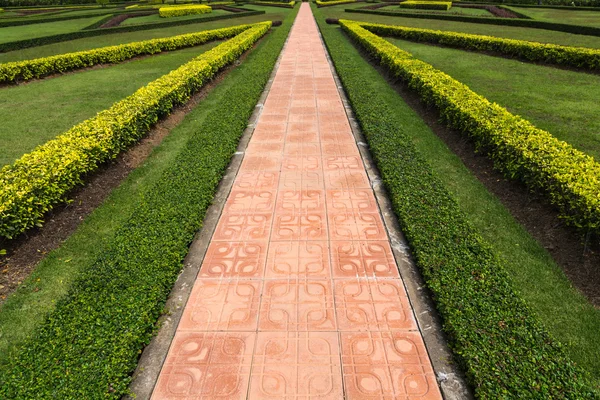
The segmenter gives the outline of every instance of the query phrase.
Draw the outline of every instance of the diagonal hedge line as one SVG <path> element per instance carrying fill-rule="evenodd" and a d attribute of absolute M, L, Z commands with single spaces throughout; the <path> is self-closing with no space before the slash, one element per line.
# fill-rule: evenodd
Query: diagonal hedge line
<path fill-rule="evenodd" d="M 530 28 L 543 29 L 592 36 L 600 36 L 600 28 L 595 27 L 549 22 L 530 19 L 481 17 L 457 15 L 450 15 L 427 13 L 420 13 L 397 11 L 374 10 L 356 9 L 345 9 L 344 11 L 348 13 L 358 13 L 378 15 L 426 19 L 434 19 L 486 24 L 506 26 L 514 26 Z"/>
<path fill-rule="evenodd" d="M 127 388 L 141 350 L 150 339 L 167 296 L 182 266 L 182 262 L 195 233 L 201 226 L 207 208 L 211 203 L 215 189 L 235 150 L 240 137 L 267 81 L 295 16 L 293 11 L 286 19 L 285 25 L 268 36 L 230 76 L 235 75 L 236 82 L 214 106 L 172 165 L 167 168 L 155 186 L 137 201 L 136 209 L 95 262 L 86 266 L 67 296 L 59 302 L 44 324 L 32 339 L 28 340 L 0 371 L 0 399 L 31 399 L 46 398 L 75 399 L 118 398 L 127 393 Z M 271 24 L 265 22 L 235 38 L 243 47 L 259 37 Z"/>
<path fill-rule="evenodd" d="M 416 91 L 424 102 L 435 106 L 440 112 L 443 120 L 450 126 L 473 138 L 477 145 L 483 148 L 493 160 L 495 167 L 511 178 L 520 180 L 530 188 L 544 193 L 549 201 L 557 207 L 566 222 L 586 232 L 600 233 L 600 165 L 590 156 L 557 139 L 547 132 L 537 128 L 527 121 L 510 113 L 500 106 L 473 92 L 466 86 L 428 64 L 416 59 L 411 55 L 363 28 L 361 23 L 345 20 L 340 20 L 343 29 L 396 76 L 400 78 Z"/>
<path fill-rule="evenodd" d="M 367 23 L 361 23 L 362 27 L 369 31 L 378 35 L 394 37 L 412 41 L 436 44 L 474 51 L 486 51 L 517 58 L 527 61 L 532 61 L 591 70 L 595 71 L 600 70 L 600 49 L 565 46 L 520 40 L 501 38 L 491 36 L 436 30 L 406 27 L 402 26 Z"/>
<path fill-rule="evenodd" d="M 83 181 L 84 175 L 95 170 L 103 163 L 115 157 L 122 150 L 141 138 L 159 118 L 170 113 L 172 108 L 187 101 L 191 95 L 201 87 L 221 68 L 234 60 L 270 28 L 270 21 L 256 24 L 220 29 L 222 37 L 238 35 L 232 39 L 203 54 L 168 74 L 150 83 L 130 96 L 116 103 L 108 109 L 81 123 L 23 156 L 14 163 L 0 169 L 0 236 L 11 238 L 36 225 L 41 225 L 45 214 L 56 204 L 64 200 L 68 192 Z"/>
<path fill-rule="evenodd" d="M 248 24 L 240 26 L 204 31 L 162 38 L 111 46 L 35 59 L 15 62 L 0 63 L 0 83 L 12 83 L 41 77 L 56 73 L 61 73 L 100 64 L 114 64 L 142 55 L 149 55 L 199 45 L 209 41 L 227 38 L 239 33 L 248 28 Z"/>
<path fill-rule="evenodd" d="M 340 32 L 326 25 L 322 18 L 317 18 L 329 51 L 386 186 L 402 229 L 410 244 L 412 252 L 433 296 L 456 357 L 464 369 L 477 397 L 481 399 L 596 399 L 598 395 L 588 384 L 587 377 L 565 354 L 560 345 L 552 339 L 514 290 L 501 261 L 469 222 L 455 201 L 403 131 L 403 122 L 389 102 L 366 82 L 362 71 L 368 65 Z"/>
<path fill-rule="evenodd" d="M 212 12 L 212 8 L 208 6 L 204 5 L 199 5 L 187 5 L 175 6 L 163 7 L 159 8 L 159 16 L 165 18 L 181 16 L 193 14 L 204 14 Z"/>
<path fill-rule="evenodd" d="M 245 12 L 235 13 L 230 14 L 195 18 L 191 19 L 169 21 L 136 25 L 121 26 L 110 28 L 82 30 L 73 32 L 46 36 L 38 38 L 29 39 L 10 42 L 0 44 L 0 53 L 45 45 L 55 43 L 83 38 L 99 36 L 117 33 L 130 32 L 155 29 L 174 26 L 194 24 L 213 21 L 245 17 L 265 14 L 265 11 L 249 11 Z"/>

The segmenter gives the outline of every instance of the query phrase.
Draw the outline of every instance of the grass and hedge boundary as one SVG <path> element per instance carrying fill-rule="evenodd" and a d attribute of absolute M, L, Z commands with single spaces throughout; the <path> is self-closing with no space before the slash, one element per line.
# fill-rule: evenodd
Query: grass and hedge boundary
<path fill-rule="evenodd" d="M 565 354 L 560 344 L 554 341 L 515 291 L 501 261 L 473 227 L 442 183 L 415 148 L 409 136 L 403 132 L 403 121 L 385 100 L 364 81 L 363 66 L 355 60 L 361 58 L 355 49 L 348 45 L 346 38 L 330 27 L 317 14 L 317 19 L 329 51 L 393 203 L 394 210 L 411 247 L 411 251 L 432 293 L 456 357 L 465 371 L 478 399 L 519 398 L 562 398 L 595 399 L 597 395 L 588 384 L 586 373 L 579 369 Z"/>
<path fill-rule="evenodd" d="M 83 30 L 74 32 L 52 35 L 36 38 L 10 42 L 0 44 L 0 53 L 45 45 L 55 43 L 91 37 L 120 33 L 147 30 L 208 22 L 219 20 L 233 19 L 265 14 L 265 11 L 260 10 L 243 12 L 225 15 L 207 16 L 191 19 L 177 20 L 144 24 L 123 26 L 115 27 L 111 28 Z M 110 15 L 108 19 L 113 18 Z"/>
<path fill-rule="evenodd" d="M 448 11 L 452 6 L 452 2 L 436 1 L 432 1 L 428 0 L 424 1 L 416 1 L 411 0 L 407 1 L 404 1 L 399 4 L 399 8 L 413 9 L 436 10 Z"/>
<path fill-rule="evenodd" d="M 284 2 L 261 1 L 253 1 L 249 4 L 254 4 L 258 5 L 275 7 L 286 8 L 294 8 L 296 1 Z"/>
<path fill-rule="evenodd" d="M 513 18 L 480 17 L 472 16 L 449 14 L 421 13 L 401 11 L 372 10 L 360 9 L 345 9 L 344 11 L 348 13 L 357 13 L 397 17 L 404 17 L 426 19 L 434 19 L 455 21 L 473 23 L 512 26 L 550 30 L 583 35 L 596 36 L 600 36 L 600 28 L 588 26 L 565 24 L 535 20 L 531 19 Z"/>
<path fill-rule="evenodd" d="M 155 39 L 99 48 L 24 61 L 0 63 L 0 83 L 11 83 L 40 78 L 52 74 L 65 72 L 101 64 L 115 64 L 142 55 L 150 55 L 162 52 L 200 45 L 209 41 L 223 39 L 246 30 L 247 26 L 242 25 L 231 28 L 226 28 L 204 31 L 164 38 Z"/>
<path fill-rule="evenodd" d="M 20 347 L 0 371 L 0 398 L 119 398 L 128 392 L 127 388 L 141 350 L 149 341 L 156 328 L 155 324 L 163 309 L 165 301 L 180 270 L 190 242 L 201 227 L 205 212 L 212 201 L 213 194 L 265 85 L 293 21 L 288 19 L 285 26 L 267 37 L 242 65 L 247 64 L 237 81 L 214 106 L 172 165 L 168 166 L 159 181 L 141 197 L 129 220 L 123 224 L 95 262 L 86 266 L 66 297 L 61 300 L 35 335 Z M 237 37 L 246 44 L 260 31 L 247 30 Z M 266 23 L 256 29 L 268 28 Z"/>
<path fill-rule="evenodd" d="M 98 17 L 104 15 L 117 15 L 125 13 L 137 12 L 135 10 L 109 9 L 105 10 L 99 9 L 97 14 L 88 14 L 57 16 L 58 17 L 46 18 L 38 17 L 34 18 L 5 21 L 0 20 L 0 28 L 4 27 L 21 26 L 48 23 L 87 18 L 94 17 Z M 70 12 L 68 11 L 62 11 L 65 12 Z"/>
<path fill-rule="evenodd" d="M 204 14 L 212 12 L 212 8 L 208 6 L 204 5 L 183 5 L 179 6 L 175 6 L 163 7 L 159 8 L 159 16 L 163 18 L 168 18 L 188 15 L 199 14 Z"/>
<path fill-rule="evenodd" d="M 496 168 L 503 172 L 507 177 L 520 180 L 531 189 L 544 193 L 549 201 L 557 207 L 566 222 L 586 232 L 600 233 L 600 165 L 590 156 L 557 139 L 547 132 L 537 128 L 527 121 L 510 113 L 504 108 L 471 91 L 468 87 L 442 72 L 423 62 L 362 27 L 362 23 L 340 19 L 341 27 L 395 76 L 403 80 L 411 88 L 416 91 L 426 104 L 433 105 L 439 110 L 442 118 L 449 126 L 471 137 L 492 159 Z"/>
<path fill-rule="evenodd" d="M 15 162 L 0 169 L 0 236 L 11 239 L 32 227 L 42 225 L 45 214 L 58 203 L 63 201 L 70 190 L 82 183 L 85 175 L 95 170 L 103 163 L 115 157 L 124 149 L 141 138 L 159 118 L 168 114 L 174 106 L 185 102 L 221 68 L 236 59 L 271 27 L 271 22 L 218 29 L 215 37 L 235 37 L 187 63 L 168 74 L 150 83 L 108 109 L 81 123 L 22 157 Z"/>
<path fill-rule="evenodd" d="M 342 4 L 348 4 L 357 2 L 357 0 L 342 0 L 324 1 L 316 0 L 316 3 L 318 7 L 323 7 L 334 6 Z"/>
<path fill-rule="evenodd" d="M 418 42 L 422 42 L 442 45 L 465 50 L 491 52 L 505 56 L 517 58 L 522 60 L 583 69 L 594 71 L 600 70 L 600 49 L 565 46 L 520 40 L 501 38 L 491 36 L 445 31 L 416 28 L 392 25 L 361 23 L 362 27 L 377 35 L 393 37 Z"/>

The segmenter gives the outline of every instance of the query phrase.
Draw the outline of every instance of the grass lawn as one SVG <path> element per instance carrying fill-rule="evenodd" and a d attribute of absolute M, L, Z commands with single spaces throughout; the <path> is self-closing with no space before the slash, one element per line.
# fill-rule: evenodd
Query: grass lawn
<path fill-rule="evenodd" d="M 252 23 L 270 20 L 283 20 L 290 11 L 290 9 L 270 7 L 261 7 L 252 5 L 251 9 L 256 10 L 264 10 L 266 14 L 237 18 L 213 21 L 202 23 L 139 31 L 135 32 L 119 33 L 79 39 L 64 42 L 56 43 L 5 53 L 0 53 L 0 62 L 18 61 L 66 53 L 131 42 L 172 36 L 182 34 L 220 28 L 235 25 Z"/>
<path fill-rule="evenodd" d="M 459 206 L 482 236 L 505 261 L 504 265 L 517 291 L 554 337 L 566 345 L 565 349 L 571 358 L 591 374 L 596 384 L 600 383 L 600 342 L 597 335 L 600 330 L 600 310 L 595 309 L 571 284 L 543 247 L 539 245 L 511 215 L 495 196 L 489 192 L 389 85 L 383 77 L 355 50 L 339 50 L 344 56 L 343 63 L 361 71 L 362 80 L 370 93 L 377 93 L 377 102 L 383 102 L 402 123 L 397 129 L 410 137 L 420 154 L 432 167 L 435 173 L 458 202 Z M 344 37 L 339 27 L 327 24 L 328 36 L 334 38 Z M 340 43 L 353 44 L 345 37 Z M 462 56 L 454 58 L 455 62 L 462 61 Z M 495 66 L 494 71 L 501 69 Z M 323 13 L 329 9 L 323 8 Z"/>
<path fill-rule="evenodd" d="M 454 78 L 468 86 L 477 93 L 519 115 L 564 141 L 600 160 L 600 102 L 600 76 L 521 62 L 514 60 L 480 54 L 390 38 L 389 41 L 420 59 L 447 73 Z"/>
<path fill-rule="evenodd" d="M 91 117 L 134 92 L 139 88 L 167 73 L 219 43 L 213 42 L 204 45 L 152 56 L 146 58 L 104 68 L 73 73 L 51 79 L 35 81 L 25 85 L 7 87 L 0 89 L 0 114 L 4 115 L 3 122 L 0 126 L 0 166 L 14 162 L 20 156 L 84 120 Z"/>
<path fill-rule="evenodd" d="M 478 34 L 507 38 L 535 41 L 545 43 L 551 43 L 570 46 L 576 46 L 596 48 L 600 48 L 600 41 L 598 37 L 572 34 L 554 31 L 539 29 L 519 27 L 492 25 L 430 19 L 422 19 L 403 17 L 374 15 L 355 13 L 346 13 L 343 9 L 352 9 L 364 7 L 364 3 L 358 3 L 347 5 L 321 8 L 320 10 L 323 16 L 327 18 L 340 18 L 352 20 L 430 29 L 435 29 Z"/>
<path fill-rule="evenodd" d="M 507 7 L 532 18 L 536 20 L 541 20 L 545 21 L 578 25 L 600 27 L 600 9 L 597 11 L 592 11 L 584 10 L 578 11 L 554 9 L 521 7 Z"/>
<path fill-rule="evenodd" d="M 163 18 L 158 15 L 158 9 L 157 13 L 152 15 L 142 16 L 133 18 L 129 18 L 122 22 L 120 26 L 152 23 L 159 22 L 163 22 L 175 20 L 183 20 L 196 19 L 200 17 L 198 14 L 187 15 L 183 16 L 168 18 Z M 231 12 L 223 10 L 214 10 L 208 14 L 204 14 L 201 16 L 217 16 L 229 14 L 233 14 Z M 231 26 L 232 22 L 230 19 L 229 23 Z"/>
<path fill-rule="evenodd" d="M 47 36 L 56 34 L 67 33 L 78 31 L 105 17 L 103 16 L 105 15 L 71 20 L 34 24 L 21 26 L 5 27 L 0 28 L 0 43 L 4 43 Z"/>
<path fill-rule="evenodd" d="M 490 12 L 484 9 L 461 8 L 457 7 L 451 7 L 451 9 L 447 11 L 441 10 L 430 10 L 401 8 L 397 5 L 393 5 L 380 8 L 377 10 L 394 11 L 398 11 L 420 13 L 428 13 L 451 14 L 455 14 L 477 16 L 486 16 L 490 17 L 493 16 Z"/>

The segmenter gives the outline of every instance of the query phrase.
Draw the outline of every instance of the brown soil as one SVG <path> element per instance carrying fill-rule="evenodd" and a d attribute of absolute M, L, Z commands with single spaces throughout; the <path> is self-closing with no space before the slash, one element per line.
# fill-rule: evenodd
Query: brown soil
<path fill-rule="evenodd" d="M 41 10 L 31 9 L 33 10 L 20 10 L 16 12 L 20 15 L 26 16 L 27 15 L 41 14 L 48 13 L 53 13 L 59 11 L 63 11 L 61 10 L 55 10 L 51 9 Z"/>
<path fill-rule="evenodd" d="M 556 208 L 547 202 L 543 195 L 530 192 L 527 187 L 519 182 L 506 179 L 503 175 L 494 169 L 491 160 L 482 153 L 477 153 L 474 143 L 458 132 L 448 128 L 441 123 L 439 113 L 435 110 L 424 106 L 416 93 L 412 91 L 376 64 L 372 63 L 386 78 L 411 108 L 416 111 L 437 136 L 459 157 L 467 168 L 498 198 L 511 214 L 549 253 L 575 287 L 596 307 L 600 307 L 600 237 L 590 237 L 563 223 Z"/>
<path fill-rule="evenodd" d="M 105 23 L 98 28 L 110 28 L 118 26 L 127 19 L 137 17 L 151 15 L 157 13 L 157 11 L 153 10 L 146 12 L 139 12 L 123 14 L 118 15 L 109 20 Z"/>
<path fill-rule="evenodd" d="M 17 238 L 10 240 L 0 238 L 0 249 L 7 249 L 7 254 L 0 257 L 0 305 L 29 275 L 40 261 L 51 251 L 59 247 L 77 228 L 84 219 L 109 196 L 112 191 L 136 168 L 141 165 L 150 154 L 196 105 L 238 65 L 246 58 L 250 51 L 246 51 L 239 60 L 221 71 L 183 106 L 175 108 L 169 116 L 157 123 L 147 135 L 131 148 L 118 156 L 115 160 L 101 168 L 86 179 L 86 184 L 72 192 L 69 197 L 71 203 L 55 207 L 46 217 L 43 227 L 32 229 Z"/>

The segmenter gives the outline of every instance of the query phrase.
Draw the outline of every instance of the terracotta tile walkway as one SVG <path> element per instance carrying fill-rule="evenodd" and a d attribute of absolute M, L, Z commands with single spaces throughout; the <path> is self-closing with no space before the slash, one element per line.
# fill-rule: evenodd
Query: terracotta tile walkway
<path fill-rule="evenodd" d="M 379 211 L 341 101 L 309 5 L 303 2 L 257 126 L 215 232 L 153 394 L 154 399 L 441 399 L 432 368 L 395 263 Z"/>

